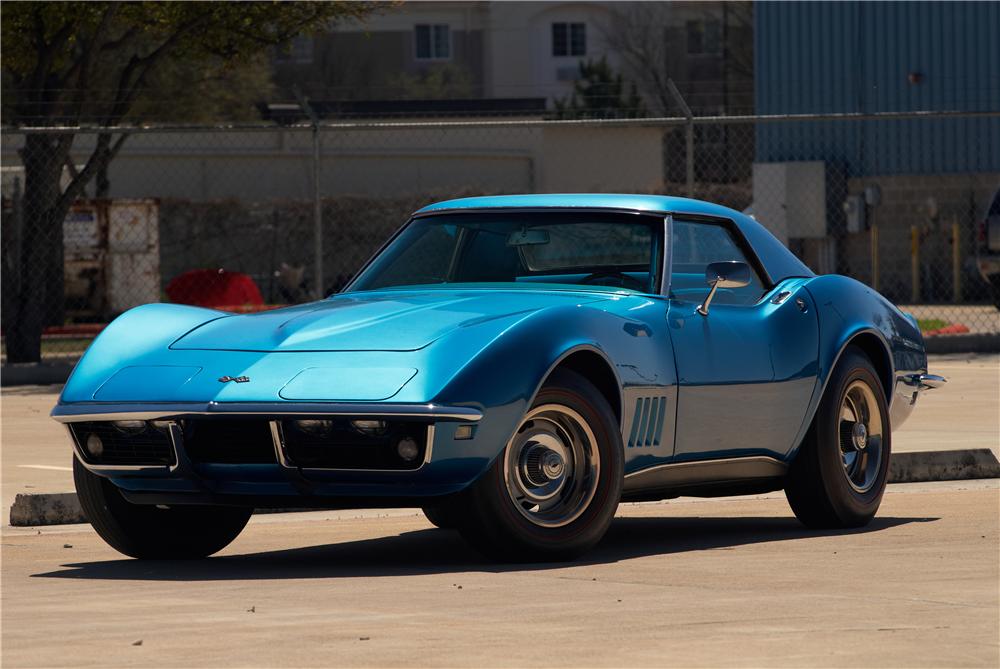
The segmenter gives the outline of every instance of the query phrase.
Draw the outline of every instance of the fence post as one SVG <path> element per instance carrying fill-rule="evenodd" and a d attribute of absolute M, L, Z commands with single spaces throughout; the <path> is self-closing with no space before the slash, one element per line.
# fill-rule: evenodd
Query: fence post
<path fill-rule="evenodd" d="M 315 251 L 314 262 L 314 298 L 323 299 L 325 294 L 322 211 L 322 205 L 320 181 L 321 159 L 321 140 L 319 119 L 314 109 L 296 86 L 293 91 L 302 110 L 309 116 L 312 126 L 313 198 L 314 240 Z"/>
<path fill-rule="evenodd" d="M 879 250 L 878 227 L 873 219 L 870 230 L 871 274 L 871 285 L 874 290 L 878 292 L 879 280 Z"/>
<path fill-rule="evenodd" d="M 17 282 L 14 290 L 20 290 L 20 283 L 22 275 L 23 259 L 23 255 L 22 251 L 24 234 L 23 225 L 23 203 L 21 183 L 20 177 L 15 177 L 13 181 L 12 202 L 12 214 L 14 226 L 14 240 L 15 248 L 14 252 L 15 274 Z"/>
<path fill-rule="evenodd" d="M 694 131 L 693 114 L 671 77 L 667 82 L 668 88 L 671 94 L 680 108 L 687 121 L 685 125 L 685 149 L 686 171 L 686 195 L 690 198 L 694 198 Z"/>
<path fill-rule="evenodd" d="M 920 298 L 920 268 L 919 263 L 920 233 L 917 225 L 911 225 L 910 233 L 911 237 L 911 303 L 916 304 Z"/>

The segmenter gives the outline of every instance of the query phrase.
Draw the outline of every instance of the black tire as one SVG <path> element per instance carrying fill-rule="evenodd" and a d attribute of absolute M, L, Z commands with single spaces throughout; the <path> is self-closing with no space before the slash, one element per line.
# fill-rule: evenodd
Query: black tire
<path fill-rule="evenodd" d="M 421 507 L 423 512 L 428 521 L 438 528 L 446 530 L 453 530 L 457 528 L 460 523 L 460 509 L 453 499 L 451 500 Z"/>
<path fill-rule="evenodd" d="M 891 435 L 885 391 L 869 358 L 858 348 L 851 346 L 845 350 L 831 376 L 813 422 L 790 469 L 785 490 L 790 506 L 798 519 L 809 528 L 849 528 L 867 525 L 878 510 L 886 485 L 891 455 Z M 880 452 L 878 462 L 869 464 L 867 476 L 860 468 L 856 470 L 858 479 L 871 480 L 867 485 L 856 487 L 849 473 L 845 452 L 851 454 L 853 448 L 851 432 L 843 432 L 852 422 L 841 419 L 848 392 L 863 392 L 868 388 L 880 415 L 871 419 L 873 429 L 880 430 Z M 872 445 L 864 457 L 874 457 Z M 860 458 L 864 451 L 854 450 L 853 454 Z"/>
<path fill-rule="evenodd" d="M 246 525 L 253 509 L 242 507 L 201 506 L 179 506 L 164 508 L 151 505 L 136 505 L 127 501 L 112 482 L 89 471 L 74 457 L 73 471 L 75 485 L 80 503 L 86 517 L 100 537 L 114 549 L 128 556 L 143 559 L 185 559 L 202 558 L 221 550 L 235 539 Z"/>
<path fill-rule="evenodd" d="M 610 406 L 595 386 L 582 376 L 569 370 L 556 369 L 539 392 L 518 432 L 486 473 L 464 493 L 459 529 L 465 539 L 488 557 L 506 561 L 552 561 L 573 559 L 591 548 L 603 537 L 611 523 L 620 500 L 623 481 L 623 449 L 619 427 Z M 587 462 L 599 461 L 594 474 L 576 479 L 587 481 L 578 486 L 565 483 L 564 491 L 590 489 L 589 496 L 582 494 L 573 514 L 567 514 L 564 525 L 542 527 L 526 517 L 531 511 L 519 510 L 507 486 L 507 459 L 517 439 L 534 429 L 535 424 L 526 418 L 536 410 L 543 411 L 546 407 L 556 407 L 556 411 L 566 409 L 585 421 L 594 439 L 587 449 Z M 567 463 L 576 463 L 584 458 L 567 458 Z M 528 447 L 535 442 L 527 440 Z"/>

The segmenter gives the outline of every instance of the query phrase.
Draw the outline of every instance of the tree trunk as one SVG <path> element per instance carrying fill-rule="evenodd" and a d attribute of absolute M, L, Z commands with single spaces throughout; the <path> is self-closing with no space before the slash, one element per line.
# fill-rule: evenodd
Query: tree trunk
<path fill-rule="evenodd" d="M 95 197 L 98 199 L 105 199 L 109 197 L 110 192 L 109 165 L 105 163 L 98 171 L 95 181 Z"/>
<path fill-rule="evenodd" d="M 8 269 L 14 284 L 4 283 L 14 291 L 8 303 L 12 313 L 6 313 L 4 318 L 8 363 L 37 362 L 41 359 L 41 334 L 46 325 L 63 323 L 64 312 L 63 222 L 69 205 L 60 203 L 62 170 L 72 142 L 60 141 L 59 135 L 27 134 L 21 154 L 25 177 L 22 210 L 19 251 L 11 260 L 15 266 Z"/>

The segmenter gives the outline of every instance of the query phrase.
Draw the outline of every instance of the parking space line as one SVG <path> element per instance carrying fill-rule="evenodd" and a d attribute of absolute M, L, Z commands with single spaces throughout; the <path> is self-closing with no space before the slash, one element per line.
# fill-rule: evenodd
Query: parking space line
<path fill-rule="evenodd" d="M 62 466 L 44 465 L 26 464 L 28 465 L 16 465 L 21 468 L 33 469 L 72 472 L 72 467 Z"/>

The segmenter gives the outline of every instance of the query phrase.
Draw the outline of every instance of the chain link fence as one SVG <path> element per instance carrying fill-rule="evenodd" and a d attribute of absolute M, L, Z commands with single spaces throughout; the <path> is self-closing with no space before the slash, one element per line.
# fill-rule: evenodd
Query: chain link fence
<path fill-rule="evenodd" d="M 908 114 L 870 116 L 736 117 L 558 121 L 530 119 L 324 123 L 317 126 L 138 128 L 125 130 L 5 129 L 2 136 L 3 363 L 76 359 L 105 324 L 126 309 L 148 302 L 171 301 L 248 312 L 306 301 L 338 290 L 412 211 L 432 201 L 468 195 L 549 192 L 623 192 L 689 195 L 752 213 L 818 273 L 841 272 L 873 286 L 916 317 L 928 338 L 1000 332 L 995 290 L 981 274 L 976 260 L 988 255 L 980 225 L 1000 184 L 1000 114 Z M 94 174 L 85 190 L 65 201 L 63 192 L 102 145 L 117 153 L 107 169 Z M 932 147 L 912 147 L 916 135 L 933 137 Z"/>

